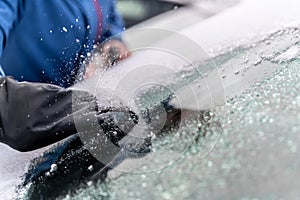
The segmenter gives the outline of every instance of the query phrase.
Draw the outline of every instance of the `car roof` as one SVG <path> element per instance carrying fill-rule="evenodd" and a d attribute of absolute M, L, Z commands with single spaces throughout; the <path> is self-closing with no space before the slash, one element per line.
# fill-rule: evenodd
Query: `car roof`
<path fill-rule="evenodd" d="M 280 1 L 273 2 L 272 0 L 256 1 L 245 0 L 240 3 L 226 9 L 218 13 L 204 12 L 200 9 L 189 8 L 181 8 L 177 10 L 163 14 L 141 24 L 136 27 L 165 28 L 170 30 L 178 31 L 183 34 L 192 39 L 208 51 L 212 49 L 217 49 L 223 46 L 229 47 L 227 46 L 239 43 L 240 44 L 252 42 L 263 34 L 277 30 L 285 26 L 298 22 L 300 18 L 300 13 L 298 10 L 298 6 L 300 6 L 300 2 L 296 0 L 288 0 L 284 2 Z M 131 30 L 129 35 L 125 33 L 125 41 L 127 41 L 129 46 L 134 44 L 138 39 L 140 37 Z M 186 22 L 187 17 L 191 19 L 190 22 Z"/>

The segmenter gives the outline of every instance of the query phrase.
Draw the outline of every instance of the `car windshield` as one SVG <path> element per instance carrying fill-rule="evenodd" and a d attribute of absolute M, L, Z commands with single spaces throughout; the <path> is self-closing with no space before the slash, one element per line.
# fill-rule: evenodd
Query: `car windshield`
<path fill-rule="evenodd" d="M 226 78 L 227 73 L 226 68 L 231 65 L 243 65 L 245 70 L 249 68 L 277 68 L 275 75 L 267 76 L 263 81 L 255 83 L 240 95 L 229 99 L 224 106 L 208 111 L 211 118 L 204 125 L 192 116 L 179 131 L 164 133 L 162 137 L 157 137 L 154 141 L 154 151 L 149 154 L 155 154 L 154 159 L 148 159 L 129 161 L 123 165 L 129 165 L 136 172 L 148 172 L 146 173 L 122 173 L 122 176 L 113 177 L 105 183 L 100 183 L 93 187 L 81 190 L 77 195 L 78 199 L 90 195 L 97 195 L 97 197 L 110 197 L 114 199 L 124 198 L 129 199 L 235 199 L 251 199 L 255 198 L 270 199 L 279 199 L 283 195 L 289 198 L 297 198 L 299 192 L 295 184 L 299 179 L 298 169 L 299 165 L 298 158 L 299 144 L 300 118 L 299 111 L 300 107 L 299 60 L 300 51 L 299 40 L 299 28 L 290 28 L 276 32 L 264 40 L 249 47 L 236 49 L 216 58 L 214 65 L 208 68 L 218 67 Z M 172 157 L 174 151 L 180 153 L 180 157 Z"/>
<path fill-rule="evenodd" d="M 189 80 L 189 84 L 194 84 L 208 73 L 214 69 L 218 69 L 223 80 L 231 76 L 242 76 L 252 69 L 264 76 L 257 81 L 246 83 L 247 87 L 238 94 L 227 99 L 226 104 L 210 109 L 188 113 L 183 117 L 179 128 L 170 127 L 164 130 L 157 136 L 152 138 L 151 152 L 146 154 L 139 158 L 127 158 L 113 170 L 108 171 L 106 179 L 79 189 L 75 194 L 67 195 L 66 199 L 83 199 L 90 196 L 96 199 L 279 199 L 283 197 L 290 199 L 297 199 L 299 195 L 297 183 L 299 179 L 299 160 L 298 156 L 300 140 L 298 134 L 300 130 L 300 84 L 299 79 L 300 49 L 299 42 L 300 30 L 294 26 L 267 35 L 261 41 L 245 46 L 227 50 L 222 54 L 209 61 L 197 63 L 198 69 L 202 74 L 191 71 L 179 73 L 178 77 L 184 76 Z M 139 100 L 143 106 L 150 109 L 170 95 L 169 91 L 158 88 L 152 88 L 144 94 L 149 98 L 141 96 Z M 184 87 L 185 83 L 174 81 L 172 87 L 177 88 Z M 233 72 L 234 66 L 242 66 L 242 70 Z"/>

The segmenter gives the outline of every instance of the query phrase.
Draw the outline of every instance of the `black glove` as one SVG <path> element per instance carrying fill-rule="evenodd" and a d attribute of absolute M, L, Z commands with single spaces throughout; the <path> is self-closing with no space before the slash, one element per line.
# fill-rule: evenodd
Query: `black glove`
<path fill-rule="evenodd" d="M 61 88 L 61 87 L 49 84 L 22 82 L 18 82 L 9 77 L 0 77 L 0 141 L 20 151 L 28 151 L 37 149 L 59 141 L 73 134 L 77 133 L 77 128 L 89 127 L 94 126 L 89 123 L 89 119 L 93 118 L 97 119 L 97 125 L 103 129 L 106 136 L 115 144 L 127 134 L 126 131 L 130 130 L 137 122 L 137 118 L 135 114 L 127 108 L 111 108 L 99 109 L 96 98 L 87 92 Z M 118 126 L 123 122 L 122 129 Z"/>

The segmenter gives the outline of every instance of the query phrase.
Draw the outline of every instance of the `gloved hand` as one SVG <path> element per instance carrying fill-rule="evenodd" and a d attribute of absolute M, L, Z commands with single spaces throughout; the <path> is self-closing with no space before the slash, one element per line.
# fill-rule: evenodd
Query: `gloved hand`
<path fill-rule="evenodd" d="M 92 126 L 88 120 L 92 118 L 97 119 L 98 124 L 95 126 L 100 126 L 104 131 L 105 135 L 115 144 L 126 135 L 129 130 L 137 123 L 137 118 L 135 114 L 127 108 L 109 108 L 101 109 L 99 108 L 95 97 L 84 91 L 65 89 L 55 85 L 39 83 L 19 82 L 10 77 L 0 77 L 0 141 L 19 151 L 31 151 L 43 147 L 61 140 L 73 134 L 77 133 L 77 127 L 90 127 Z M 120 128 L 121 122 L 123 128 Z M 76 123 L 73 119 L 76 118 Z"/>

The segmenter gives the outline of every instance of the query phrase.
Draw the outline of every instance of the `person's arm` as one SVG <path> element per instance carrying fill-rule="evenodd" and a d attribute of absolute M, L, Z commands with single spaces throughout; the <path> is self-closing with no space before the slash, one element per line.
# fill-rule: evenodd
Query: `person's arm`
<path fill-rule="evenodd" d="M 9 77 L 0 77 L 0 142 L 4 143 L 19 151 L 31 151 L 43 147 L 61 140 L 73 134 L 77 133 L 77 129 L 83 130 L 87 129 L 87 135 L 91 129 L 97 130 L 102 129 L 105 135 L 115 144 L 128 133 L 125 132 L 129 130 L 137 123 L 135 114 L 127 108 L 99 108 L 95 97 L 84 91 L 65 89 L 55 85 L 39 83 L 18 82 Z M 120 126 L 125 126 L 126 130 L 118 128 Z"/>
<path fill-rule="evenodd" d="M 126 45 L 122 42 L 121 34 L 124 30 L 124 23 L 123 19 L 119 13 L 116 8 L 116 1 L 109 1 L 110 3 L 109 7 L 110 5 L 109 15 L 107 19 L 108 21 L 108 28 L 104 34 L 104 38 L 108 39 L 107 40 L 103 46 L 103 50 L 104 54 L 107 54 L 107 56 L 111 56 L 111 51 L 118 51 L 118 59 L 121 60 L 131 55 Z"/>
<path fill-rule="evenodd" d="M 108 1 L 109 3 L 109 15 L 107 19 L 108 24 L 108 28 L 103 34 L 105 39 L 110 38 L 115 36 L 115 39 L 117 39 L 121 40 L 120 33 L 124 31 L 124 23 L 123 19 L 116 9 L 116 1 Z"/>
<path fill-rule="evenodd" d="M 13 28 L 14 25 L 16 24 L 20 17 L 22 4 L 20 3 L 23 1 L 17 0 L 1 0 L 0 3 L 0 50 L 0 58 L 2 54 L 2 53 L 8 39 L 10 33 Z"/>
<path fill-rule="evenodd" d="M 98 47 L 94 52 L 94 56 L 98 57 L 100 56 L 103 63 L 106 67 L 112 66 L 119 61 L 125 59 L 131 55 L 130 51 L 127 47 L 122 41 L 121 34 L 124 30 L 124 24 L 123 20 L 121 16 L 116 9 L 116 1 L 109 1 L 109 15 L 107 19 L 108 21 L 108 29 L 104 33 L 102 37 L 104 41 Z M 86 68 L 86 70 L 84 78 L 87 79 L 93 76 L 95 72 L 98 67 L 99 63 L 95 62 L 94 63 L 95 57 L 94 60 L 89 60 L 89 64 Z M 96 60 L 100 60 L 97 57 Z"/>

